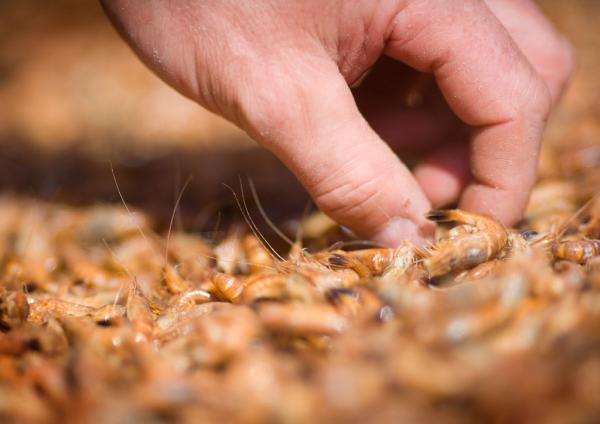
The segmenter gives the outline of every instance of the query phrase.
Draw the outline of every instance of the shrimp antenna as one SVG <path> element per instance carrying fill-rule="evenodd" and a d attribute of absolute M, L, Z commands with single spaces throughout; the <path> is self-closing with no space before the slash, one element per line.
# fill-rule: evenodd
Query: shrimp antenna
<path fill-rule="evenodd" d="M 136 277 L 132 274 L 122 261 L 118 258 L 105 239 L 101 239 L 106 248 L 109 252 L 113 258 L 125 272 L 133 282 L 131 283 L 135 286 L 137 283 Z M 113 303 L 113 311 L 116 306 L 118 298 L 120 298 L 123 287 L 123 284 L 121 283 L 117 292 Z"/>
<path fill-rule="evenodd" d="M 119 196 L 121 201 L 130 217 L 134 223 L 137 229 L 147 244 L 150 244 L 144 232 L 139 225 L 136 220 L 133 219 L 133 214 L 130 210 L 125 200 L 121 190 L 119 186 L 112 162 L 113 161 L 109 161 L 109 163 L 113 179 Z"/>
<path fill-rule="evenodd" d="M 246 262 L 250 265 L 255 266 L 261 268 L 267 269 L 273 271 L 278 270 L 274 267 L 272 267 L 267 265 L 251 262 Z M 217 261 L 219 260 L 223 261 L 223 258 L 219 259 L 216 255 L 212 255 L 201 253 L 199 253 L 199 256 Z M 229 263 L 233 263 L 235 261 L 231 260 L 225 260 L 225 262 Z M 197 258 L 196 260 L 198 264 L 199 263 L 200 263 Z"/>
<path fill-rule="evenodd" d="M 116 255 L 109 245 L 105 238 L 101 240 L 113 258 L 121 267 L 125 272 L 131 279 L 135 279 L 135 277 L 129 270 L 125 265 Z"/>
<path fill-rule="evenodd" d="M 165 265 L 167 264 L 168 260 L 169 246 L 172 229 L 177 210 L 182 198 L 185 191 L 193 177 L 189 176 L 180 191 L 175 203 L 171 216 L 165 245 Z"/>
<path fill-rule="evenodd" d="M 293 241 L 280 230 L 272 221 L 268 216 L 265 211 L 261 203 L 257 193 L 256 188 L 251 178 L 248 178 L 248 181 L 252 195 L 261 215 L 273 231 L 283 240 L 289 245 L 293 245 Z"/>
<path fill-rule="evenodd" d="M 241 177 L 239 177 L 240 188 L 241 192 L 241 199 L 247 215 L 250 221 L 253 225 L 256 233 L 264 243 L 263 245 L 269 246 L 267 250 L 270 250 L 277 259 L 282 262 L 285 262 L 285 260 L 272 246 L 268 241 L 264 235 L 259 231 L 258 227 L 252 218 L 247 203 L 245 199 L 244 188 Z"/>
<path fill-rule="evenodd" d="M 546 234 L 540 238 L 533 241 L 530 245 L 542 245 L 550 240 L 559 240 L 564 234 L 567 230 L 570 223 L 579 216 L 589 207 L 592 202 L 600 196 L 600 193 L 597 193 L 588 200 L 570 217 L 561 224 L 556 227 L 552 229 Z"/>
<path fill-rule="evenodd" d="M 304 232 L 303 223 L 306 219 L 309 212 L 311 208 L 311 203 L 309 199 L 305 205 L 302 213 L 300 217 L 299 223 L 297 227 L 294 241 L 291 245 L 290 251 L 287 256 L 292 257 L 295 253 L 295 249 L 298 249 L 298 258 L 304 259 L 306 256 L 307 249 L 301 246 L 303 245 L 302 241 L 304 237 Z"/>
<path fill-rule="evenodd" d="M 285 262 L 285 261 L 276 251 L 268 241 L 262 234 L 259 230 L 250 213 L 247 203 L 245 199 L 244 188 L 241 176 L 238 176 L 239 180 L 240 188 L 241 200 L 247 216 L 249 220 L 252 224 L 256 235 L 260 237 L 260 239 L 264 242 L 263 246 L 272 252 L 280 261 Z"/>
<path fill-rule="evenodd" d="M 221 211 L 217 211 L 217 218 L 215 223 L 213 227 L 212 234 L 212 243 L 215 244 L 215 242 L 217 235 L 218 234 L 220 225 L 221 225 L 222 217 Z"/>
<path fill-rule="evenodd" d="M 261 244 L 267 251 L 273 259 L 277 260 L 277 258 L 270 249 L 266 247 L 265 242 L 263 242 L 262 237 L 259 233 L 257 229 L 255 231 L 255 225 L 250 218 L 246 216 L 246 213 L 241 203 L 237 194 L 233 188 L 227 184 L 223 183 L 226 188 L 230 190 L 241 213 L 244 220 L 249 227 L 252 232 L 257 238 Z"/>
<path fill-rule="evenodd" d="M 309 213 L 312 205 L 310 200 L 308 200 L 305 206 L 301 215 L 301 223 L 305 221 L 306 220 Z M 298 242 L 302 240 L 304 236 L 304 230 L 302 224 L 300 224 L 297 229 L 295 238 L 295 242 Z"/>
<path fill-rule="evenodd" d="M 600 195 L 600 192 L 594 195 L 583 204 L 574 214 L 561 225 L 559 226 L 560 230 L 556 238 L 562 237 L 566 231 L 569 224 L 570 224 L 588 208 Z"/>

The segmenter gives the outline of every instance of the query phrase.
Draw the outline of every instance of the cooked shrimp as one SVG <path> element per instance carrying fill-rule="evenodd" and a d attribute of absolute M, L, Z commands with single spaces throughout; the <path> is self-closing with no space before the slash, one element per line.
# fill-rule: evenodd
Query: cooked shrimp
<path fill-rule="evenodd" d="M 346 319 L 336 312 L 334 308 L 328 305 L 318 304 L 314 305 L 300 304 L 291 304 L 265 303 L 260 306 L 259 311 L 259 317 L 263 326 L 271 331 L 289 333 L 296 335 L 304 335 L 317 334 L 326 335 L 339 333 L 346 327 L 347 323 Z"/>
<path fill-rule="evenodd" d="M 266 269 L 273 269 L 274 265 L 274 259 L 258 238 L 253 235 L 246 235 L 242 241 L 243 250 L 250 273 L 257 273 L 262 272 Z"/>
<path fill-rule="evenodd" d="M 213 275 L 212 280 L 215 295 L 223 300 L 231 302 L 237 302 L 239 299 L 244 289 L 244 284 L 242 280 L 234 276 L 218 272 Z"/>
<path fill-rule="evenodd" d="M 126 314 L 128 319 L 133 325 L 134 340 L 138 342 L 151 340 L 154 327 L 154 316 L 148 301 L 135 282 L 133 282 L 130 287 L 127 300 L 126 309 Z"/>
<path fill-rule="evenodd" d="M 467 269 L 498 256 L 508 246 L 508 231 L 494 219 L 458 210 L 434 210 L 427 215 L 428 219 L 436 222 L 455 221 L 466 224 L 448 233 L 447 237 L 440 239 L 429 251 L 429 256 L 423 260 L 423 265 L 431 278 L 443 275 L 449 272 Z"/>
<path fill-rule="evenodd" d="M 590 259 L 594 257 L 600 256 L 600 240 L 584 239 L 576 239 L 574 240 L 565 240 L 553 243 L 551 250 L 553 255 L 557 258 L 579 263 L 585 263 Z"/>

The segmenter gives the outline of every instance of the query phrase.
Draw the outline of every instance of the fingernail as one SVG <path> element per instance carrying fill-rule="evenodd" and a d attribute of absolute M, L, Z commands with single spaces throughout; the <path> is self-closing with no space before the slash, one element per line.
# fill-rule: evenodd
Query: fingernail
<path fill-rule="evenodd" d="M 396 247 L 403 241 L 408 240 L 417 245 L 418 246 L 423 246 L 427 240 L 423 235 L 418 226 L 413 222 L 407 219 L 400 217 L 395 217 L 390 220 L 384 229 L 374 236 L 375 241 L 386 246 L 392 247 Z"/>

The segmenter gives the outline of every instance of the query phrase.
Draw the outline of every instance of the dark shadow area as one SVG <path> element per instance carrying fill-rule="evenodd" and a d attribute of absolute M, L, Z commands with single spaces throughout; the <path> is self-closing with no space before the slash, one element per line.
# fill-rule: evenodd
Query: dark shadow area
<path fill-rule="evenodd" d="M 111 170 L 111 163 L 123 196 L 128 204 L 149 214 L 156 219 L 160 228 L 168 224 L 177 196 L 187 180 L 191 178 L 179 205 L 178 220 L 189 230 L 212 230 L 219 220 L 223 226 L 233 219 L 239 221 L 242 217 L 229 186 L 240 196 L 240 178 L 244 185 L 244 196 L 254 216 L 259 217 L 248 183 L 249 179 L 254 182 L 260 199 L 270 218 L 277 222 L 301 215 L 309 200 L 308 196 L 292 174 L 271 154 L 258 147 L 232 151 L 183 149 L 166 151 L 147 157 L 140 156 L 135 153 L 121 153 L 102 158 L 94 157 L 88 152 L 75 148 L 53 152 L 46 152 L 22 140 L 0 140 L 0 190 L 5 194 L 23 195 L 80 206 L 104 202 L 121 203 Z"/>

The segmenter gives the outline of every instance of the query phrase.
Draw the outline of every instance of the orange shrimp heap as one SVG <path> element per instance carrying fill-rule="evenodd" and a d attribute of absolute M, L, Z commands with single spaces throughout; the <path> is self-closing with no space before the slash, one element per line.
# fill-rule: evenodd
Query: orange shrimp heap
<path fill-rule="evenodd" d="M 516 228 L 504 228 L 492 218 L 454 209 L 431 211 L 428 218 L 439 224 L 435 243 L 422 249 L 405 242 L 394 249 L 366 247 L 357 240 L 348 242 L 322 213 L 298 222 L 303 237 L 289 241 L 289 251 L 271 248 L 254 225 L 248 231 L 241 220 L 209 241 L 197 233 L 164 231 L 149 215 L 117 206 L 99 205 L 79 208 L 0 194 L 0 423 L 178 423 L 229 422 L 560 423 L 596 423 L 600 421 L 600 80 L 600 38 L 597 31 L 600 1 L 539 0 L 540 6 L 560 20 L 556 23 L 578 47 L 578 73 L 552 117 L 541 153 L 539 178 L 522 221 Z M 109 156 L 125 164 L 124 194 L 135 192 L 137 204 L 151 203 L 168 209 L 172 197 L 166 163 L 177 162 L 178 176 L 197 170 L 191 188 L 197 209 L 178 209 L 184 214 L 213 213 L 197 196 L 226 180 L 224 158 L 241 173 L 257 174 L 271 186 L 285 186 L 285 197 L 271 203 L 278 204 L 293 197 L 289 179 L 280 180 L 247 147 L 221 155 L 214 146 L 236 141 L 238 133 L 207 117 L 192 103 L 179 99 L 128 53 L 98 8 L 78 0 L 46 1 L 0 0 L 0 166 L 3 188 L 61 196 L 80 202 L 109 194 L 114 188 L 105 165 Z M 400 101 L 402 91 L 414 116 L 442 105 L 420 77 L 419 87 L 402 86 L 389 93 Z M 448 142 L 463 135 L 450 130 Z"/>
<path fill-rule="evenodd" d="M 427 217 L 437 222 L 455 222 L 453 228 L 440 227 L 436 243 L 424 250 L 406 242 L 395 248 L 343 249 L 353 243 L 337 243 L 329 249 L 312 251 L 310 238 L 292 244 L 288 256 L 274 251 L 260 236 L 233 229 L 215 244 L 189 233 L 156 234 L 148 216 L 112 205 L 78 209 L 12 197 L 0 197 L 0 244 L 2 251 L 0 298 L 0 419 L 4 422 L 191 422 L 224 420 L 246 422 L 364 421 L 457 422 L 505 421 L 564 422 L 595 420 L 600 402 L 600 225 L 600 201 L 590 193 L 578 193 L 567 178 L 539 182 L 521 228 L 508 230 L 493 219 L 457 210 L 433 210 Z M 329 230 L 321 224 L 319 232 L 304 231 L 314 237 Z M 585 169 L 579 176 L 588 179 L 592 171 Z"/>

